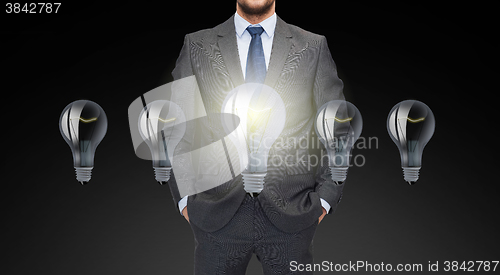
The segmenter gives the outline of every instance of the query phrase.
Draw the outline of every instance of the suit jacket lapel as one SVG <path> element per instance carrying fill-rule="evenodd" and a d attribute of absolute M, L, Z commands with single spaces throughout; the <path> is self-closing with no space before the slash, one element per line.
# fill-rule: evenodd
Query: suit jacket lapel
<path fill-rule="evenodd" d="M 266 85 L 274 88 L 277 81 L 280 76 L 282 71 L 289 52 L 292 45 L 292 36 L 288 26 L 281 18 L 277 17 L 277 21 L 269 64 L 265 82 Z"/>
<path fill-rule="evenodd" d="M 219 26 L 218 33 L 218 43 L 221 54 L 225 65 L 229 73 L 231 79 L 235 87 L 240 85 L 244 83 L 244 79 L 243 74 L 241 67 L 236 37 L 236 33 L 234 23 L 234 15 L 225 22 Z"/>

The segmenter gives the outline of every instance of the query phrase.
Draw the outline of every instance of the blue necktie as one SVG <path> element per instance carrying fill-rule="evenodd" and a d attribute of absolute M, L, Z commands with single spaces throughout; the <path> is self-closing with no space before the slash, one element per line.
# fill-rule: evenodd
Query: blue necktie
<path fill-rule="evenodd" d="M 249 26 L 247 29 L 252 37 L 249 48 L 247 60 L 246 71 L 246 76 L 245 83 L 264 83 L 265 78 L 266 74 L 266 67 L 265 60 L 262 43 L 261 35 L 264 30 L 262 27 L 253 27 Z"/>

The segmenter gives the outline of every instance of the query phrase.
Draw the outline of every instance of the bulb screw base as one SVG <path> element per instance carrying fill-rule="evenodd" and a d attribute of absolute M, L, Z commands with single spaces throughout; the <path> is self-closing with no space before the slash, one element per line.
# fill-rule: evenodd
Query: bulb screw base
<path fill-rule="evenodd" d="M 331 166 L 330 169 L 332 176 L 332 180 L 336 182 L 336 183 L 340 185 L 341 184 L 346 180 L 348 169 L 348 167 L 335 167 Z"/>
<path fill-rule="evenodd" d="M 243 181 L 244 189 L 246 192 L 253 193 L 259 193 L 263 190 L 264 184 L 264 179 L 267 174 L 267 172 L 242 172 Z"/>
<path fill-rule="evenodd" d="M 403 171 L 404 179 L 411 185 L 415 183 L 418 180 L 419 176 L 419 171 L 421 167 L 402 167 Z"/>
<path fill-rule="evenodd" d="M 83 185 L 90 181 L 91 177 L 91 172 L 93 168 L 94 167 L 74 167 L 75 169 L 76 175 L 76 179 Z"/>
<path fill-rule="evenodd" d="M 170 167 L 152 167 L 154 168 L 155 176 L 156 180 L 162 185 L 166 183 L 167 183 L 170 178 L 172 168 Z"/>

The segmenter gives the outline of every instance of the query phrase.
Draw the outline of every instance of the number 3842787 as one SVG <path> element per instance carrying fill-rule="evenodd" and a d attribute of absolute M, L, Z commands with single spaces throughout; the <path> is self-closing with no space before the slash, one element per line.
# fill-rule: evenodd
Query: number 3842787
<path fill-rule="evenodd" d="M 54 13 L 58 13 L 58 11 L 61 5 L 61 3 L 6 3 L 5 10 L 6 13 L 24 13 L 29 14 Z"/>

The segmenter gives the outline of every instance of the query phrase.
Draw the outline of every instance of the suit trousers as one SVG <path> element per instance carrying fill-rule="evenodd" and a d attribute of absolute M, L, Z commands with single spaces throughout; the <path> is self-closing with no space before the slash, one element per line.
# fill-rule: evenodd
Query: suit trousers
<path fill-rule="evenodd" d="M 295 261 L 299 264 L 313 264 L 313 238 L 318 224 L 316 222 L 306 229 L 293 233 L 287 233 L 276 228 L 267 217 L 262 208 L 257 197 L 247 195 L 232 219 L 222 228 L 214 232 L 206 232 L 191 223 L 195 239 L 195 265 L 194 270 L 195 275 L 215 275 L 219 274 L 244 275 L 249 262 L 254 252 L 261 264 L 265 275 L 278 274 L 312 274 L 312 272 L 291 272 L 290 267 L 290 262 Z"/>

